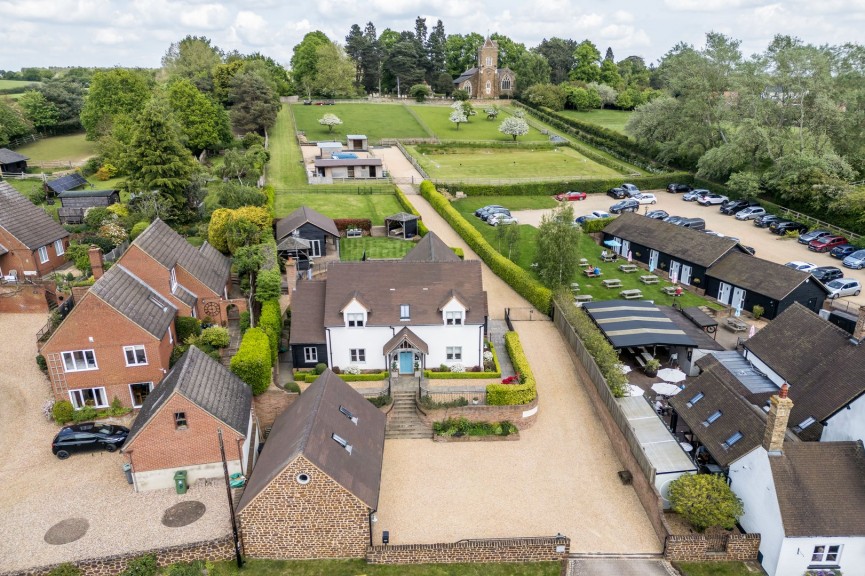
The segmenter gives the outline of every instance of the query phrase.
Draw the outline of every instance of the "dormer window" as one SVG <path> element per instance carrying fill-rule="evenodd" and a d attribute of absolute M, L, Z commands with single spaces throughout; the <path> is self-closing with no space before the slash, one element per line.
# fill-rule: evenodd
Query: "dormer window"
<path fill-rule="evenodd" d="M 334 433 L 332 435 L 332 439 L 342 446 L 350 455 L 352 452 L 352 445 L 348 444 L 347 440 L 338 435 Z"/>
<path fill-rule="evenodd" d="M 445 313 L 446 323 L 448 325 L 462 325 L 463 321 L 463 311 L 449 311 Z"/>
<path fill-rule="evenodd" d="M 410 306 L 407 304 L 401 304 L 400 307 L 400 320 L 405 321 L 410 319 Z"/>
<path fill-rule="evenodd" d="M 361 313 L 347 313 L 346 316 L 348 327 L 364 327 L 364 315 Z"/>

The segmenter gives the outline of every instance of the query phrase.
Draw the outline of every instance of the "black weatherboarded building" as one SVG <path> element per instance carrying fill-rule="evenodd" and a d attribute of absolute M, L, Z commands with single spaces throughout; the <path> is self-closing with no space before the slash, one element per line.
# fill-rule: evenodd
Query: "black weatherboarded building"
<path fill-rule="evenodd" d="M 286 238 L 293 236 L 309 242 L 308 256 L 313 258 L 327 255 L 329 245 L 332 250 L 338 252 L 338 241 L 340 234 L 333 220 L 322 214 L 310 208 L 302 206 L 287 216 L 279 220 L 276 225 L 276 239 L 279 246 Z"/>

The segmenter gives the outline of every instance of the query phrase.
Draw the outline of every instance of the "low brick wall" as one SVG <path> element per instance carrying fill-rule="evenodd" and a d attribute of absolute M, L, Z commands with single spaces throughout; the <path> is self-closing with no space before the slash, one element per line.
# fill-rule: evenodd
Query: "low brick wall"
<path fill-rule="evenodd" d="M 528 429 L 536 422 L 538 411 L 538 396 L 532 402 L 522 405 L 506 405 L 502 406 L 480 405 L 472 405 L 450 408 L 427 410 L 418 405 L 417 408 L 418 416 L 425 425 L 432 426 L 433 422 L 441 421 L 451 418 L 464 418 L 472 422 L 494 422 L 509 421 L 521 430 Z"/>
<path fill-rule="evenodd" d="M 664 556 L 667 561 L 751 561 L 757 559 L 761 539 L 760 534 L 731 534 L 718 536 L 696 535 L 672 535 L 667 537 L 665 544 Z"/>
<path fill-rule="evenodd" d="M 463 540 L 455 543 L 441 544 L 385 545 L 367 547 L 366 561 L 371 564 L 478 563 L 492 563 L 562 561 L 568 556 L 570 547 L 570 538 L 564 537 Z"/>
<path fill-rule="evenodd" d="M 519 432 L 505 436 L 494 435 L 480 436 L 447 436 L 435 434 L 433 436 L 433 441 L 436 442 L 446 443 L 461 442 L 484 442 L 507 441 L 517 441 L 520 439 Z"/>
<path fill-rule="evenodd" d="M 219 561 L 232 559 L 235 553 L 232 535 L 229 534 L 223 537 L 213 540 L 151 550 L 69 562 L 80 568 L 82 576 L 114 576 L 126 570 L 130 560 L 145 555 L 152 554 L 157 557 L 157 563 L 161 567 L 180 562 L 191 562 L 196 560 L 207 561 Z M 45 576 L 59 564 L 51 565 L 14 572 L 2 573 L 0 576 Z"/>

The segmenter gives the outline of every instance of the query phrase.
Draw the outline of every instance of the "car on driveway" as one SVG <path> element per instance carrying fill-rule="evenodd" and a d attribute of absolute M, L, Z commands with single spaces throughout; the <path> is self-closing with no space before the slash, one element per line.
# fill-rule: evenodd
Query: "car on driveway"
<path fill-rule="evenodd" d="M 657 200 L 654 194 L 650 193 L 640 193 L 632 197 L 640 203 L 640 205 L 656 204 Z"/>
<path fill-rule="evenodd" d="M 846 296 L 858 296 L 861 292 L 861 286 L 858 280 L 847 278 L 840 278 L 831 281 L 825 284 L 826 288 L 830 291 L 829 296 L 830 299 L 834 299 Z"/>
<path fill-rule="evenodd" d="M 612 188 L 607 191 L 607 195 L 615 199 L 621 199 L 628 198 L 630 195 L 625 189 L 620 187 L 615 187 L 617 188 Z"/>
<path fill-rule="evenodd" d="M 561 194 L 556 195 L 555 198 L 558 201 L 579 201 L 587 199 L 587 193 L 578 191 L 568 191 Z"/>
<path fill-rule="evenodd" d="M 57 458 L 62 460 L 68 458 L 72 453 L 104 449 L 109 452 L 114 452 L 124 444 L 129 433 L 129 429 L 122 426 L 90 422 L 77 424 L 62 428 L 53 439 L 52 446 L 52 452 Z"/>
<path fill-rule="evenodd" d="M 683 220 L 687 220 L 687 217 L 673 215 L 664 218 L 663 221 L 666 222 L 673 224 L 677 224 Z"/>
<path fill-rule="evenodd" d="M 486 205 L 476 210 L 474 213 L 475 216 L 480 217 L 486 212 L 492 209 L 497 208 L 503 208 L 503 206 L 499 205 Z"/>
<path fill-rule="evenodd" d="M 722 214 L 729 215 L 733 215 L 742 210 L 749 207 L 757 206 L 760 204 L 755 200 L 737 199 L 739 200 L 731 200 L 721 205 L 719 209 Z"/>
<path fill-rule="evenodd" d="M 668 193 L 687 193 L 692 191 L 693 187 L 687 184 L 671 183 L 667 185 L 666 189 Z"/>
<path fill-rule="evenodd" d="M 711 193 L 709 190 L 703 189 L 696 189 L 687 193 L 682 196 L 682 200 L 687 201 L 695 201 L 702 197 Z"/>
<path fill-rule="evenodd" d="M 859 250 L 859 248 L 853 245 L 847 244 L 833 248 L 830 252 L 830 256 L 839 259 L 843 259 L 850 255 Z"/>
<path fill-rule="evenodd" d="M 591 220 L 601 219 L 605 218 L 609 218 L 612 216 L 608 213 L 600 210 L 595 210 L 590 213 L 576 218 L 574 222 L 575 224 L 579 225 Z"/>
<path fill-rule="evenodd" d="M 817 279 L 824 283 L 843 277 L 843 272 L 841 269 L 834 266 L 822 266 L 811 270 L 811 274 Z"/>
<path fill-rule="evenodd" d="M 781 217 L 773 214 L 767 214 L 757 217 L 754 221 L 754 225 L 758 227 L 765 228 L 769 227 L 773 222 L 784 220 Z"/>
<path fill-rule="evenodd" d="M 842 264 L 846 267 L 853 268 L 858 270 L 865 267 L 865 250 L 857 250 L 843 259 Z"/>
<path fill-rule="evenodd" d="M 735 213 L 735 218 L 738 220 L 750 220 L 755 219 L 766 214 L 765 208 L 758 206 L 750 206 L 752 207 L 747 207 Z"/>
<path fill-rule="evenodd" d="M 631 197 L 633 197 L 640 192 L 639 188 L 635 185 L 631 183 L 625 183 L 621 185 L 621 188 L 625 189 Z"/>
<path fill-rule="evenodd" d="M 620 214 L 626 212 L 636 212 L 639 208 L 639 202 L 634 199 L 625 199 L 616 203 L 609 208 L 609 212 L 612 214 Z"/>
<path fill-rule="evenodd" d="M 769 228 L 772 233 L 780 235 L 783 235 L 790 232 L 796 232 L 800 233 L 807 232 L 808 228 L 807 225 L 793 221 L 777 221 L 770 224 Z"/>
<path fill-rule="evenodd" d="M 501 208 L 495 208 L 485 212 L 481 217 L 482 220 L 487 222 L 491 216 L 503 214 L 510 216 L 511 214 L 508 208 L 499 207 Z"/>
<path fill-rule="evenodd" d="M 513 224 L 518 224 L 518 220 L 514 217 L 509 214 L 500 213 L 491 215 L 487 221 L 488 224 L 493 226 Z"/>
<path fill-rule="evenodd" d="M 842 236 L 837 236 L 831 235 L 829 236 L 824 236 L 811 241 L 808 245 L 809 250 L 820 252 L 827 252 L 838 246 L 846 245 L 848 242 L 846 238 Z"/>
<path fill-rule="evenodd" d="M 788 267 L 797 270 L 808 272 L 817 268 L 816 264 L 800 261 L 792 261 L 785 264 Z"/>
<path fill-rule="evenodd" d="M 697 203 L 705 206 L 714 205 L 718 205 L 728 201 L 728 197 L 714 193 L 710 193 L 703 196 L 697 199 Z"/>
<path fill-rule="evenodd" d="M 819 229 L 801 233 L 799 234 L 798 241 L 799 243 L 808 245 L 811 241 L 825 237 L 834 236 L 831 232 L 827 230 Z"/>
<path fill-rule="evenodd" d="M 644 215 L 649 218 L 662 220 L 668 217 L 670 215 L 666 211 L 658 209 L 660 210 L 651 210 Z"/>

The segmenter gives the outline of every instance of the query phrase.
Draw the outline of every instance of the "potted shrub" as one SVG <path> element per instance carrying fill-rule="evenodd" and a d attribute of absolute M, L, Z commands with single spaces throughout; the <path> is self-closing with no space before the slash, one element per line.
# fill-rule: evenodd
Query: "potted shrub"
<path fill-rule="evenodd" d="M 394 358 L 391 363 L 391 374 L 394 378 L 399 376 L 398 369 L 398 364 L 396 360 Z"/>
<path fill-rule="evenodd" d="M 415 359 L 414 362 L 414 373 L 415 377 L 420 377 L 421 373 L 420 372 L 420 365 L 419 360 Z"/>
<path fill-rule="evenodd" d="M 656 376 L 660 367 L 660 361 L 656 358 L 651 358 L 646 364 L 644 368 L 644 372 L 647 376 L 652 377 Z"/>

